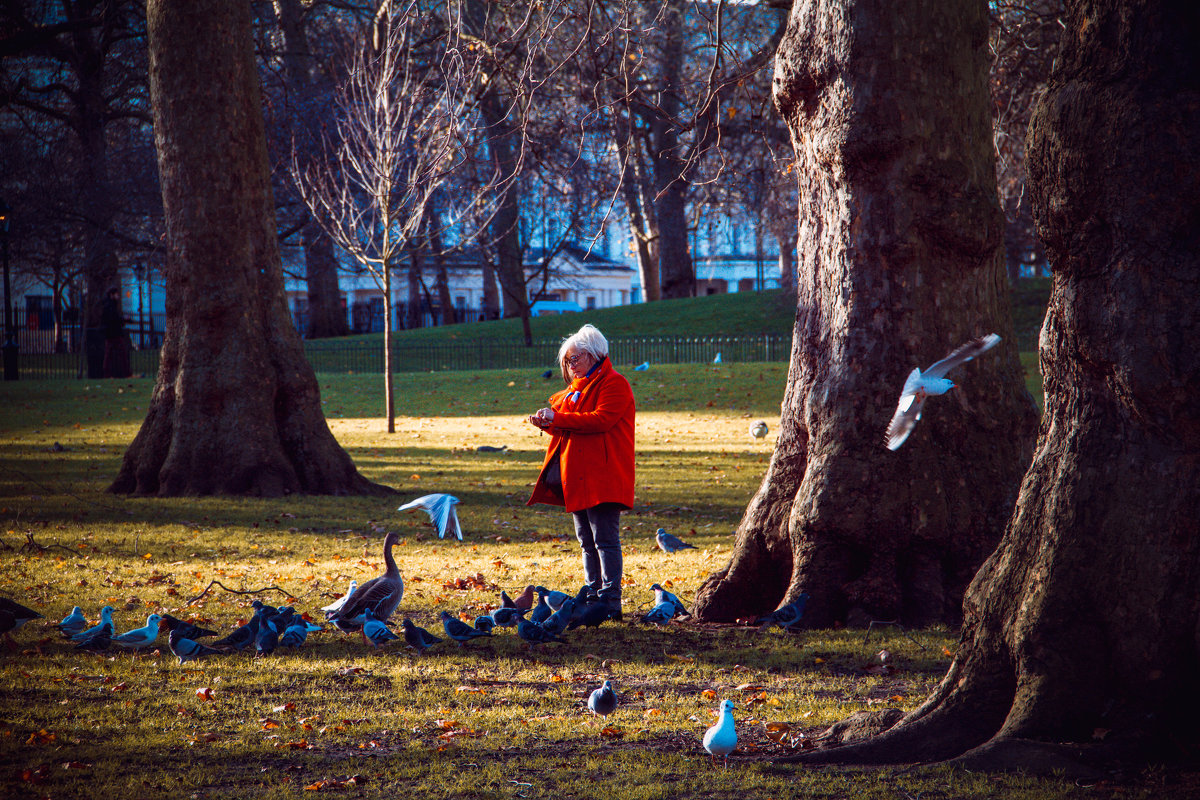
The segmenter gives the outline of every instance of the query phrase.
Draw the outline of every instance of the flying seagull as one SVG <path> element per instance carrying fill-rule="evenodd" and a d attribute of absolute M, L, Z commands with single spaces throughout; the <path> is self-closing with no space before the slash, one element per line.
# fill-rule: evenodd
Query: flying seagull
<path fill-rule="evenodd" d="M 399 507 L 397 511 L 406 511 L 421 508 L 426 510 L 437 530 L 439 538 L 444 538 L 448 530 L 452 531 L 460 542 L 464 538 L 454 506 L 459 503 L 458 498 L 442 493 L 437 493 L 423 496 Z"/>
<path fill-rule="evenodd" d="M 943 395 L 956 385 L 945 376 L 950 370 L 974 358 L 995 346 L 1002 339 L 994 333 L 968 341 L 945 357 L 931 365 L 924 372 L 915 367 L 906 379 L 897 408 L 887 430 L 885 438 L 887 448 L 894 451 L 904 443 L 920 419 L 925 401 L 930 395 Z"/>

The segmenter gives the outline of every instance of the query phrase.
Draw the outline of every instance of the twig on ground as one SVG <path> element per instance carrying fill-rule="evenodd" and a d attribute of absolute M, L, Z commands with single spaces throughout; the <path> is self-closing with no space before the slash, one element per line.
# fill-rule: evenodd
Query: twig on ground
<path fill-rule="evenodd" d="M 60 548 L 78 556 L 78 551 L 68 546 L 57 543 L 46 545 L 42 545 L 36 541 L 31 531 L 25 531 L 26 541 L 20 548 L 22 552 L 29 550 L 36 550 L 40 552 L 55 548 Z"/>
<path fill-rule="evenodd" d="M 187 601 L 186 605 L 190 605 L 205 596 L 214 585 L 219 586 L 226 591 L 231 593 L 243 595 L 250 594 L 257 594 L 268 591 L 277 591 L 289 598 L 294 598 L 293 594 L 279 587 L 275 586 L 264 587 L 259 589 L 243 590 L 236 590 L 228 587 L 216 580 L 212 580 L 199 595 Z"/>

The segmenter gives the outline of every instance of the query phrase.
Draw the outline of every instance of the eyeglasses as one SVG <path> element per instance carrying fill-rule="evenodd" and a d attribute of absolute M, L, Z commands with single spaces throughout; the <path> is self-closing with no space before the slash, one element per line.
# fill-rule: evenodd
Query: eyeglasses
<path fill-rule="evenodd" d="M 569 366 L 575 366 L 583 359 L 587 357 L 587 354 L 582 353 L 570 356 L 564 358 L 564 362 Z"/>

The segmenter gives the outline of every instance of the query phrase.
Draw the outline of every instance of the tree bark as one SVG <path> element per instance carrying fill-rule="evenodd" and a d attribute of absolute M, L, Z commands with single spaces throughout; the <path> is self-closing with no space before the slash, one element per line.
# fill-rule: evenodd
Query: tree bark
<path fill-rule="evenodd" d="M 739 526 L 732 563 L 701 586 L 694 609 L 702 619 L 723 620 L 764 613 L 806 591 L 811 597 L 805 617 L 812 626 L 898 619 L 913 624 L 958 620 L 963 591 L 1002 533 L 1031 451 L 1037 411 L 1025 388 L 1014 339 L 1001 248 L 1002 221 L 996 198 L 987 86 L 986 5 L 983 0 L 958 2 L 867 0 L 816 0 L 795 5 L 776 63 L 775 100 L 791 131 L 801 186 L 796 327 L 778 444 L 762 485 Z M 1003 344 L 951 376 L 963 386 L 929 401 L 923 421 L 899 452 L 885 450 L 882 437 L 910 369 L 925 368 L 971 337 L 998 332 Z"/>
<path fill-rule="evenodd" d="M 347 494 L 391 492 L 362 478 L 330 432 L 321 410 L 318 385 L 287 312 L 274 217 L 262 113 L 250 31 L 249 5 L 239 0 L 208 0 L 183 3 L 155 0 L 148 4 L 150 76 L 167 230 L 166 305 L 167 321 L 157 380 L 147 417 L 125 456 L 111 492 L 166 495 L 226 494 L 275 496 L 293 492 Z"/>
<path fill-rule="evenodd" d="M 1027 160 L 1035 217 L 1054 271 L 1053 290 L 1040 342 L 1047 401 L 1038 446 L 1003 541 L 976 577 L 965 600 L 962 642 L 946 679 L 925 703 L 885 735 L 857 746 L 814 756 L 821 760 L 885 763 L 954 758 L 973 767 L 1026 766 L 1084 771 L 1117 757 L 1194 759 L 1200 698 L 1200 469 L 1200 356 L 1193 344 L 1200 327 L 1200 172 L 1194 168 L 1200 148 L 1200 61 L 1194 44 L 1200 36 L 1200 10 L 1160 0 L 1094 0 L 1069 3 L 1061 55 L 1032 119 Z"/>

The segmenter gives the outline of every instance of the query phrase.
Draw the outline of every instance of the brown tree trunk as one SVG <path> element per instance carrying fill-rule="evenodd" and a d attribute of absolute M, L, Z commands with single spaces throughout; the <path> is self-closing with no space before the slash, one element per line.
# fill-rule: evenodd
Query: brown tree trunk
<path fill-rule="evenodd" d="M 304 246 L 309 317 L 307 335 L 311 338 L 322 338 L 344 336 L 350 333 L 338 279 L 338 263 L 334 253 L 333 241 L 317 224 L 310 224 L 305 231 Z"/>
<path fill-rule="evenodd" d="M 1200 149 L 1200 68 L 1195 43 L 1200 35 L 1200 12 L 1160 0 L 1095 0 L 1069 3 L 1062 51 L 1046 93 L 1033 114 L 1027 162 L 1035 216 L 1054 271 L 1054 285 L 1040 344 L 1047 401 L 1040 439 L 1003 541 L 976 577 L 965 600 L 962 642 L 946 678 L 926 702 L 885 735 L 858 746 L 816 755 L 819 759 L 879 763 L 960 757 L 964 765 L 1067 769 L 1111 765 L 1113 756 L 1194 758 L 1200 697 L 1200 514 L 1200 356 L 1194 344 L 1200 321 L 1200 172 L 1193 168 Z"/>
<path fill-rule="evenodd" d="M 250 29 L 249 5 L 239 0 L 208 0 L 183 3 L 155 0 L 147 6 L 152 100 L 167 227 L 166 326 L 158 376 L 147 418 L 126 453 L 112 492 L 166 495 L 234 494 L 275 496 L 287 493 L 359 493 L 391 491 L 364 479 L 330 433 L 320 408 L 319 388 L 287 311 L 275 226 L 264 131 Z"/>
<path fill-rule="evenodd" d="M 805 617 L 812 625 L 898 619 L 914 624 L 957 620 L 965 587 L 1002 534 L 1022 474 L 1029 462 L 1036 421 L 1036 408 L 1026 392 L 1015 346 L 1001 250 L 1002 219 L 996 200 L 987 87 L 986 3 L 976 2 L 861 0 L 826 0 L 795 5 L 776 63 L 775 100 L 790 128 L 800 176 L 800 252 L 797 289 L 798 313 L 778 445 L 763 483 L 739 526 L 733 562 L 701 586 L 694 609 L 702 619 L 727 620 L 768 611 L 806 591 L 811 597 Z M 999 347 L 951 375 L 963 386 L 929 401 L 917 430 L 897 453 L 884 449 L 883 436 L 909 370 L 926 367 L 972 337 L 993 332 L 1005 338 Z"/>

